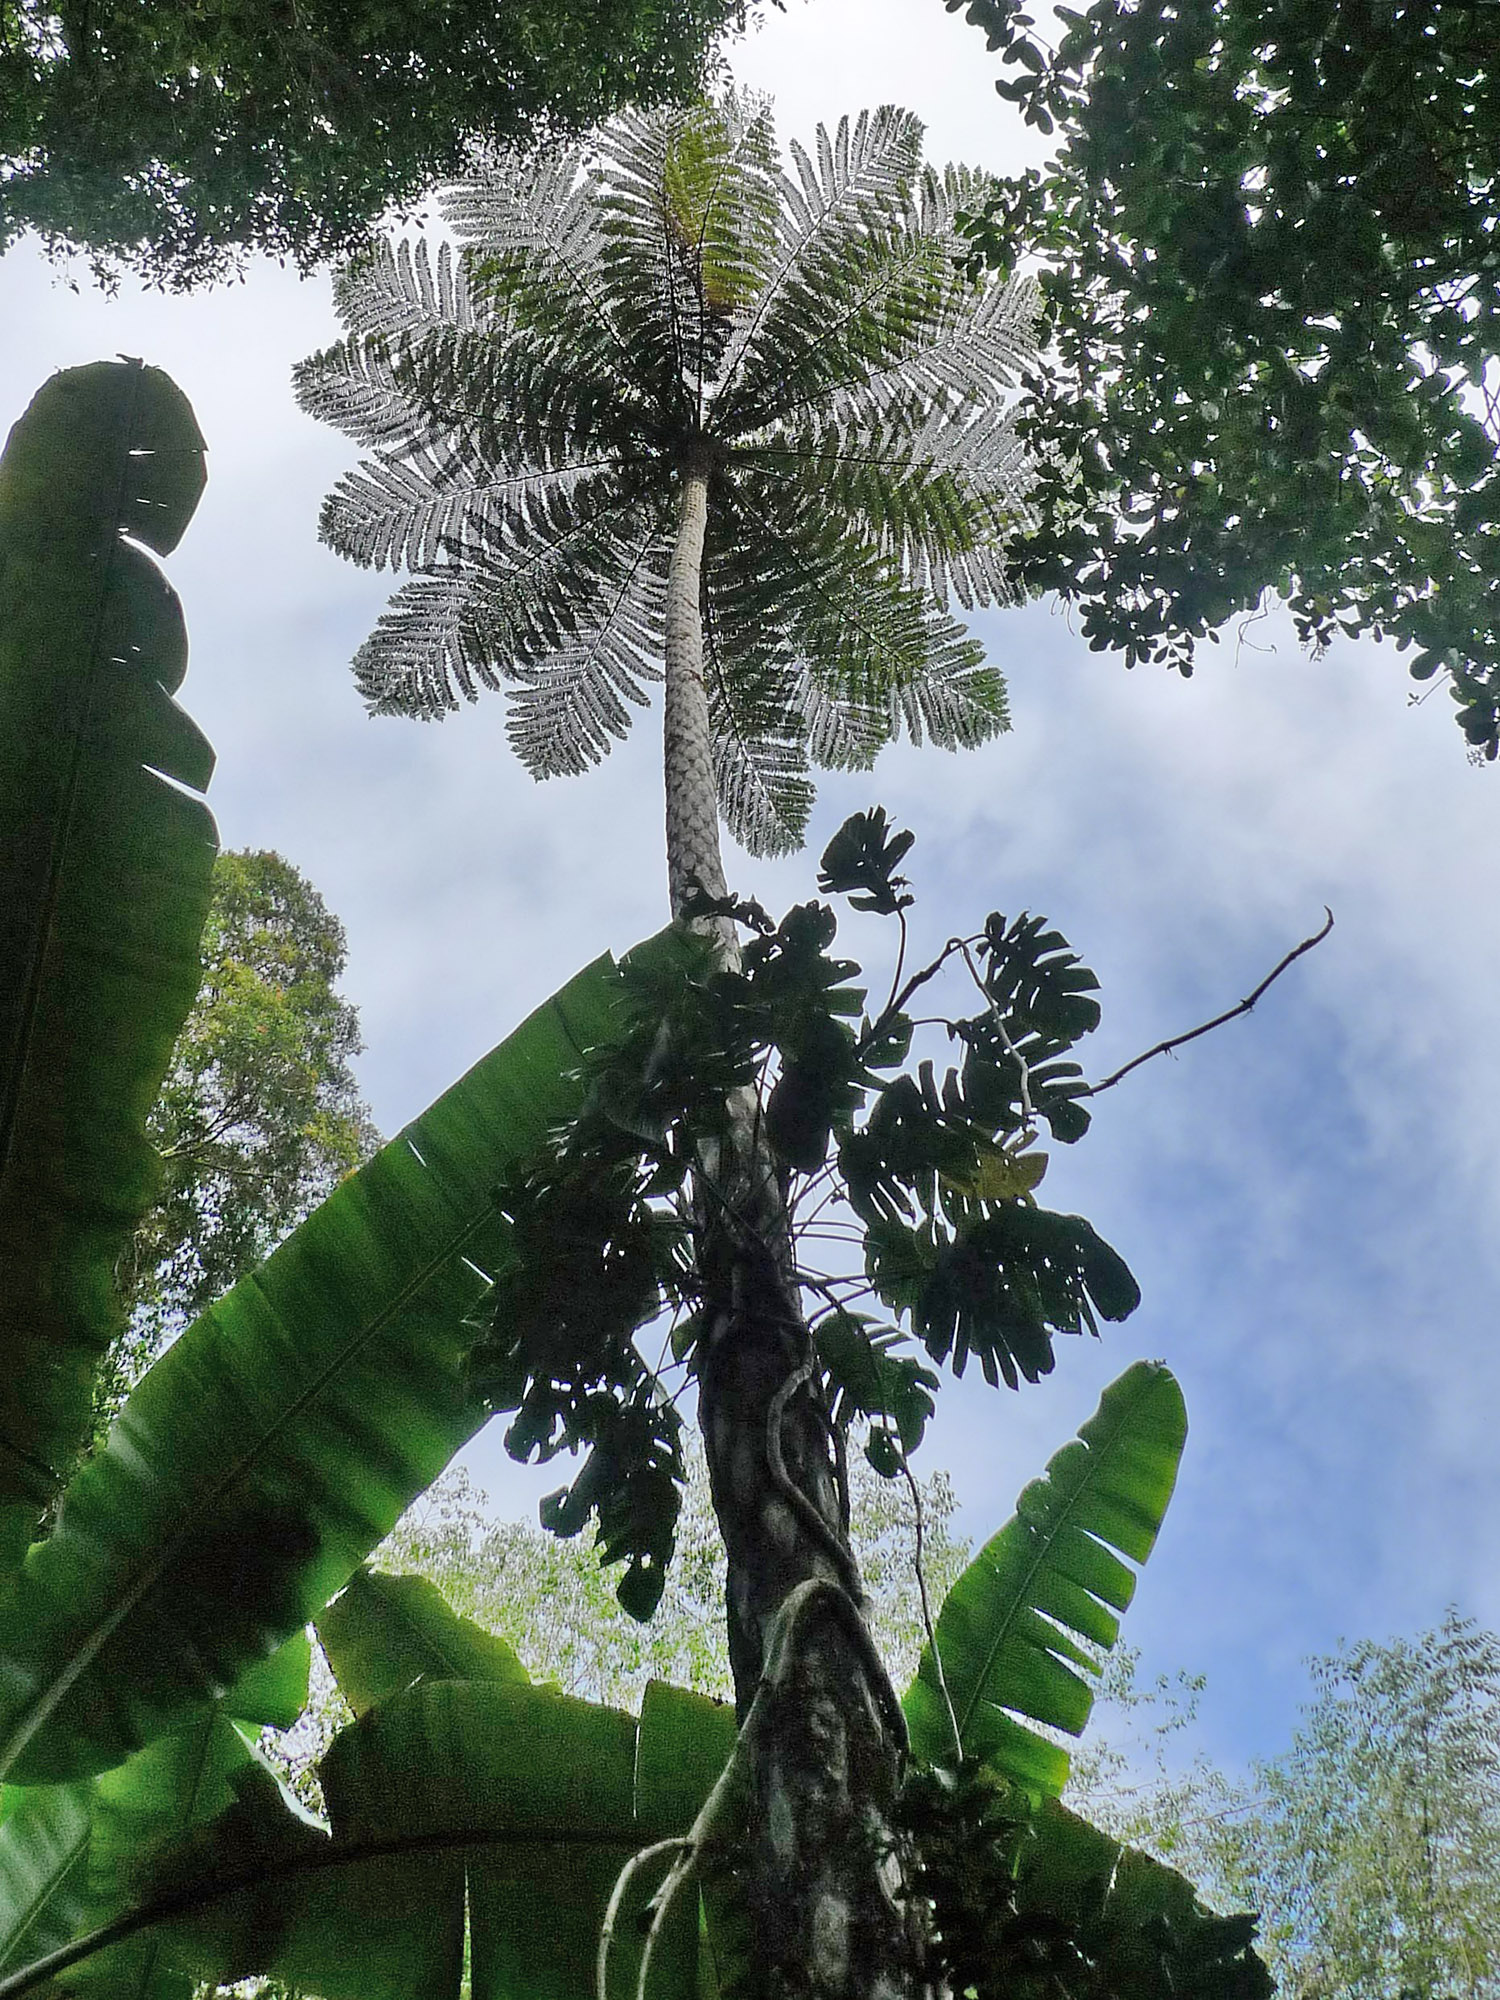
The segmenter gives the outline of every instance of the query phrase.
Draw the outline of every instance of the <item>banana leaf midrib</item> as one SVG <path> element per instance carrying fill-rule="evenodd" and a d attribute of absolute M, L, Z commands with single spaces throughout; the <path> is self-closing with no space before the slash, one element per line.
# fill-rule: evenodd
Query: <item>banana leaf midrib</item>
<path fill-rule="evenodd" d="M 304 1852 L 280 1861 L 264 1861 L 205 1883 L 192 1883 L 140 1906 L 73 1940 L 0 1981 L 0 2000 L 13 2000 L 104 1949 L 174 1917 L 191 1913 L 252 1889 L 413 1853 L 514 1846 L 583 1846 L 619 1849 L 629 1854 L 635 1838 L 633 1829 L 553 1826 L 495 1828 L 480 1826 L 381 1836 L 344 1843 L 328 1838 L 317 1853 Z"/>
<path fill-rule="evenodd" d="M 44 979 L 70 844 L 89 728 L 98 681 L 99 636 L 111 579 L 121 546 L 124 505 L 136 413 L 144 371 L 137 367 L 129 373 L 129 397 L 122 434 L 126 442 L 120 461 L 106 561 L 101 568 L 85 674 L 85 693 L 77 711 L 62 805 L 49 854 L 47 885 L 41 906 L 11 1068 L 5 1082 L 5 1099 L 0 1111 L 0 1183 L 9 1171 L 30 1047 L 41 1008 Z M 0 1443 L 14 1458 L 54 1480 L 58 1471 L 1 1436 Z"/>
<path fill-rule="evenodd" d="M 1030 1586 L 1044 1564 L 1061 1530 L 1068 1523 L 1074 1508 L 1091 1487 L 1094 1477 L 1105 1470 L 1107 1457 L 1135 1405 L 1133 1400 L 1124 1408 L 1118 1421 L 1101 1447 L 1088 1446 L 1095 1457 L 1095 1464 L 1070 1496 L 1053 1525 L 1046 1531 L 1043 1542 L 1017 1586 L 1013 1607 L 1003 1620 L 998 1634 L 986 1652 L 982 1671 L 976 1676 L 974 1690 L 959 1716 L 959 1735 L 962 1742 L 980 1703 L 997 1655 L 1009 1635 L 1018 1610 L 1030 1608 Z M 1108 1546 L 1098 1536 L 1101 1548 Z"/>
<path fill-rule="evenodd" d="M 14 1732 L 0 1753 L 0 1778 L 8 1771 L 121 1624 L 147 1598 L 179 1552 L 258 1461 L 267 1446 L 341 1373 L 353 1356 L 377 1336 L 400 1310 L 490 1222 L 497 1209 L 492 1198 L 484 1210 L 467 1222 L 406 1281 L 379 1312 L 369 1318 L 297 1397 L 284 1405 L 276 1417 L 184 1519 L 181 1527 L 134 1577 L 113 1604 L 107 1617 L 99 1621 L 70 1654 L 67 1664 L 29 1708 L 23 1710 Z M 549 1003 L 570 1042 L 579 1047 L 563 1010 Z M 408 1142 L 409 1127 L 391 1143 L 397 1146 Z M 256 1282 L 253 1274 L 241 1283 Z"/>

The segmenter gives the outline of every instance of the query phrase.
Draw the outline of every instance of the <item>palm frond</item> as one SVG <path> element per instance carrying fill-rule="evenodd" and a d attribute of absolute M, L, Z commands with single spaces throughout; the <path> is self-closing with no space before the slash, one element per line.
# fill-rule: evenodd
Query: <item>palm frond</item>
<path fill-rule="evenodd" d="M 795 701 L 805 734 L 808 754 L 813 763 L 823 769 L 856 770 L 869 769 L 891 734 L 888 709 L 857 694 L 852 694 L 829 684 L 821 668 L 804 663 L 797 679 Z"/>
<path fill-rule="evenodd" d="M 752 662 L 745 648 L 727 656 L 712 615 L 705 619 L 705 659 L 713 742 L 714 773 L 721 813 L 735 839 L 752 854 L 762 856 L 792 852 L 802 844 L 815 790 L 807 775 L 807 757 L 800 715 L 789 691 L 784 663 L 768 647 Z"/>
<path fill-rule="evenodd" d="M 464 276 L 447 241 L 439 244 L 434 264 L 426 238 L 381 240 L 336 273 L 333 288 L 335 310 L 353 338 L 377 335 L 385 339 L 421 334 L 439 326 L 472 324 L 473 308 Z"/>
<path fill-rule="evenodd" d="M 720 104 L 629 114 L 546 160 L 496 153 L 443 201 L 463 254 L 387 246 L 341 279 L 338 300 L 350 337 L 298 371 L 302 402 L 371 448 L 325 503 L 324 538 L 358 562 L 413 571 L 357 659 L 358 682 L 375 712 L 437 716 L 488 687 L 509 690 L 511 742 L 536 775 L 582 770 L 606 753 L 660 674 L 668 522 L 681 471 L 706 442 L 714 457 L 703 601 L 717 780 L 725 819 L 752 851 L 781 851 L 800 840 L 813 793 L 808 766 L 863 768 L 898 734 L 958 746 L 1006 727 L 1003 683 L 948 610 L 1009 601 L 1005 548 L 1025 520 L 1029 467 L 1008 400 L 1035 337 L 1036 287 L 967 278 L 954 218 L 983 199 L 983 177 L 921 169 L 919 121 L 891 106 L 843 123 L 779 170 L 767 108 L 733 97 Z"/>
<path fill-rule="evenodd" d="M 903 582 L 898 564 L 820 509 L 816 495 L 782 483 L 769 494 L 750 477 L 741 479 L 723 510 L 725 550 L 710 579 L 726 656 L 779 644 L 783 657 L 810 667 L 825 699 L 849 704 L 848 728 L 873 749 L 877 717 L 880 740 L 894 740 L 905 730 L 918 743 L 925 737 L 945 747 L 976 743 L 1008 727 L 1001 676 L 984 664 L 983 647 L 936 606 L 930 593 Z"/>
<path fill-rule="evenodd" d="M 635 690 L 628 698 L 640 701 L 639 680 L 660 678 L 651 656 L 659 656 L 662 640 L 655 595 L 621 594 L 621 579 L 650 573 L 639 566 L 663 532 L 656 509 L 617 474 L 570 491 L 555 487 L 528 517 L 515 516 L 493 540 L 483 519 L 470 517 L 471 536 L 461 556 L 401 588 L 355 660 L 356 679 L 372 713 L 435 717 L 508 682 L 540 683 L 555 665 L 565 681 L 576 679 L 596 652 L 596 635 L 607 630 L 617 603 L 625 652 L 616 655 L 610 639 L 597 654 L 600 712 L 623 716 L 607 686 Z M 597 734 L 589 731 L 583 761 L 598 761 Z M 590 712 L 584 698 L 559 714 Z M 565 762 L 546 766 L 542 773 L 583 766 Z"/>
<path fill-rule="evenodd" d="M 352 662 L 356 687 L 373 716 L 401 715 L 431 720 L 458 709 L 461 699 L 475 700 L 480 685 L 495 686 L 493 671 L 476 642 L 469 616 L 477 581 L 470 571 L 454 567 L 414 578 L 396 592 Z"/>
<path fill-rule="evenodd" d="M 580 142 L 543 159 L 506 153 L 490 153 L 480 172 L 444 192 L 443 215 L 466 250 L 466 267 L 472 291 L 487 307 L 525 326 L 528 340 L 563 339 L 576 365 L 628 385 L 641 383 L 641 362 L 622 326 L 604 265 L 606 247 L 597 159 L 590 148 Z"/>
<path fill-rule="evenodd" d="M 494 541 L 514 525 L 532 519 L 556 491 L 575 496 L 579 484 L 614 471 L 610 458 L 600 455 L 541 471 L 490 472 L 472 467 L 463 457 L 431 447 L 410 447 L 405 453 L 376 456 L 343 477 L 324 503 L 320 519 L 320 537 L 337 552 L 365 567 L 431 571 L 475 546 Z"/>
<path fill-rule="evenodd" d="M 1012 598 L 1004 551 L 1023 519 L 1027 454 L 1018 439 L 1006 473 L 990 482 L 972 478 L 966 468 L 936 464 L 904 439 L 898 426 L 879 424 L 863 440 L 847 441 L 809 427 L 799 435 L 742 449 L 741 460 L 762 472 L 762 490 L 773 490 L 778 483 L 796 487 L 798 510 L 837 517 L 845 534 L 888 563 L 906 587 L 929 594 L 946 611 L 951 587 L 966 609 Z M 1006 466 L 1006 457 L 997 450 L 995 460 Z"/>
<path fill-rule="evenodd" d="M 797 176 L 782 175 L 776 259 L 755 303 L 745 314 L 723 357 L 717 404 L 733 424 L 778 378 L 790 328 L 806 328 L 808 300 L 816 295 L 825 316 L 830 299 L 839 295 L 828 288 L 829 277 L 847 274 L 863 234 L 888 228 L 905 206 L 910 182 L 920 163 L 922 127 L 914 115 L 891 106 L 860 114 L 852 127 L 845 117 L 832 138 L 821 124 L 815 138 L 816 164 L 796 141 L 790 149 Z"/>
<path fill-rule="evenodd" d="M 509 742 L 535 778 L 580 773 L 606 756 L 613 740 L 625 737 L 631 720 L 625 702 L 642 707 L 648 699 L 643 683 L 662 679 L 654 660 L 661 652 L 669 540 L 654 521 L 640 535 L 633 551 L 619 555 L 614 566 L 623 578 L 613 590 L 602 587 L 568 642 L 550 652 L 545 662 L 516 670 L 514 678 L 522 684 L 510 690 Z"/>

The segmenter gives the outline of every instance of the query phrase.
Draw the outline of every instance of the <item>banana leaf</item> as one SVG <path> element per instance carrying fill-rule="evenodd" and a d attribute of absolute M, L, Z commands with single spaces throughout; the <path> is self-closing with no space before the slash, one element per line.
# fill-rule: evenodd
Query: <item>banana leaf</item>
<path fill-rule="evenodd" d="M 97 1367 L 120 1321 L 113 1285 L 114 1264 L 155 1193 L 157 1167 L 145 1123 L 200 980 L 199 945 L 217 843 L 213 820 L 201 798 L 215 761 L 206 740 L 172 699 L 186 672 L 187 636 L 179 602 L 146 548 L 167 554 L 177 545 L 204 488 L 204 445 L 188 402 L 164 373 L 136 362 L 103 362 L 53 375 L 12 430 L 0 467 L 0 1592 L 5 1588 L 91 1427 Z"/>
<path fill-rule="evenodd" d="M 221 1813 L 233 1798 L 231 1774 L 256 1759 L 248 1735 L 235 1727 L 234 1718 L 256 1731 L 263 1723 L 287 1729 L 300 1713 L 307 1698 L 311 1646 L 301 1632 L 268 1661 L 258 1663 L 224 1699 L 101 1778 L 57 1786 L 5 1787 L 0 1807 L 0 1974 L 14 1972 L 108 1920 L 129 1898 L 134 1856 L 181 1840 L 191 1827 Z M 158 1939 L 148 1933 L 86 1961 L 59 1982 L 102 2000 L 190 2000 L 191 1979 L 162 1962 Z"/>
<path fill-rule="evenodd" d="M 579 1056 L 612 1033 L 622 984 L 607 956 L 586 969 L 334 1193 L 268 1260 L 197 1321 L 137 1386 L 105 1445 L 68 1485 L 54 1535 L 31 1550 L 15 1590 L 0 1602 L 0 1774 L 22 1782 L 66 1781 L 108 1768 L 215 1696 L 322 1607 L 483 1420 L 463 1381 L 468 1316 L 509 1253 L 492 1190 L 580 1102 Z"/>
<path fill-rule="evenodd" d="M 527 1683 L 529 1677 L 513 1649 L 505 1640 L 453 1612 L 434 1583 L 418 1575 L 393 1575 L 362 1568 L 315 1621 L 318 1637 L 342 1694 L 357 1717 L 423 1678 Z"/>
<path fill-rule="evenodd" d="M 644 1847 L 685 1833 L 734 1746 L 733 1712 L 704 1697 L 657 1685 L 648 1688 L 639 1718 L 524 1682 L 423 1680 L 375 1707 L 338 1736 L 319 1769 L 330 1825 L 319 1831 L 281 1795 L 264 1768 L 246 1764 L 231 1775 L 238 1797 L 215 1823 L 181 1843 L 170 1820 L 139 1826 L 127 1880 L 139 1909 L 176 1897 L 171 1916 L 71 1969 L 66 1978 L 148 1942 L 158 1971 L 226 1982 L 262 1974 L 326 2000 L 459 2000 L 467 1945 L 472 2000 L 593 2000 L 601 1925 L 620 1870 Z M 690 1894 L 675 1911 L 653 1956 L 652 2000 L 693 2000 L 699 1989 L 699 1907 Z M 633 1994 L 640 1963 L 642 1911 L 671 1857 L 646 1869 L 622 1909 L 611 1959 L 610 1994 Z M 89 2000 L 132 2000 L 139 1990 L 99 1985 Z M 200 1907 L 181 1914 L 201 1888 Z"/>
<path fill-rule="evenodd" d="M 1186 1414 L 1177 1381 L 1162 1364 L 1139 1362 L 1106 1389 L 1096 1412 L 1020 1496 L 1015 1517 L 991 1539 L 953 1584 L 940 1610 L 934 1633 L 938 1660 L 927 1646 L 904 1702 L 915 1754 L 931 1764 L 952 1764 L 958 1753 L 985 1761 L 997 1775 L 1036 1795 L 1058 1797 L 1069 1771 L 1067 1751 L 1015 1718 L 1019 1716 L 1077 1736 L 1092 1710 L 1095 1649 L 1112 1647 L 1137 1578 L 1124 1559 L 1142 1565 L 1151 1551 L 1172 1493 L 1186 1433 Z"/>
<path fill-rule="evenodd" d="M 1269 2000 L 1274 1982 L 1253 1948 L 1256 1920 L 1249 1914 L 1219 1915 L 1207 1909 L 1186 1877 L 1140 1850 L 1124 1846 L 1051 1798 L 1035 1815 L 1018 1863 L 1017 1908 L 1067 1932 L 1095 1970 L 1089 1989 L 1103 2000 L 1150 2000 L 1158 1994 L 1174 1994 L 1185 2000 Z"/>

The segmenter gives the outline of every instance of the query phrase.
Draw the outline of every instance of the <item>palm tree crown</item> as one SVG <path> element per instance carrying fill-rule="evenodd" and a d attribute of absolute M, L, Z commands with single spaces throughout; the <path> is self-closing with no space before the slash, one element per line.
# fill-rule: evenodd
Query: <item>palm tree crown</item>
<path fill-rule="evenodd" d="M 336 300 L 348 337 L 297 371 L 301 402 L 371 450 L 324 503 L 322 537 L 356 562 L 412 571 L 356 659 L 356 677 L 372 711 L 432 718 L 505 684 L 513 747 L 536 776 L 580 771 L 603 756 L 653 682 L 666 678 L 670 851 L 674 763 L 702 763 L 716 872 L 717 810 L 752 852 L 796 846 L 813 797 L 808 766 L 861 767 L 901 731 L 951 747 L 977 743 L 1007 726 L 1003 681 L 948 610 L 1007 599 L 1003 551 L 1023 512 L 1027 465 L 1003 397 L 1031 350 L 1035 287 L 964 274 L 955 216 L 984 199 L 980 176 L 921 167 L 919 121 L 890 106 L 842 124 L 782 171 L 765 106 L 729 102 L 625 117 L 550 159 L 494 157 L 443 202 L 462 253 L 388 244 L 339 277 Z M 674 721 L 674 659 L 686 691 Z"/>

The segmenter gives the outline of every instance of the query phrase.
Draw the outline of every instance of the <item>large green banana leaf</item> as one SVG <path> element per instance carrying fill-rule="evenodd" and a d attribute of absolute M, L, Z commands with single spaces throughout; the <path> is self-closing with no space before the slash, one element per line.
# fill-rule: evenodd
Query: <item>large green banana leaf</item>
<path fill-rule="evenodd" d="M 228 1774 L 239 1796 L 216 1823 L 183 1846 L 181 1815 L 136 1823 L 134 1856 L 113 1911 L 204 1885 L 261 1881 L 205 1902 L 193 1915 L 150 1926 L 72 1969 L 102 1965 L 89 2000 L 145 2000 L 129 1953 L 151 1950 L 154 1969 L 227 1981 L 262 1973 L 326 2000 L 459 2000 L 467 1940 L 472 2000 L 593 2000 L 600 1931 L 619 1872 L 642 1848 L 685 1833 L 734 1747 L 734 1719 L 728 1707 L 657 1683 L 648 1688 L 639 1718 L 524 1682 L 423 1680 L 371 1709 L 338 1737 L 319 1769 L 331 1825 L 320 1833 L 286 1804 L 264 1770 L 246 1765 Z M 682 1897 L 653 1956 L 652 1996 L 688 2000 L 699 1991 L 699 1911 L 696 1893 Z M 671 1857 L 664 1854 L 646 1871 L 622 1910 L 611 1959 L 610 1993 L 632 1994 L 641 1959 L 640 1913 Z M 39 1788 L 37 1799 L 63 1798 L 76 1787 Z M 139 1758 L 157 1757 L 176 1736 L 152 1744 Z"/>
<path fill-rule="evenodd" d="M 14 427 L 0 465 L 0 1592 L 5 1588 L 91 1425 L 94 1375 L 117 1324 L 113 1266 L 154 1193 L 156 1166 L 144 1125 L 200 979 L 199 946 L 217 840 L 212 819 L 200 798 L 214 765 L 209 744 L 171 698 L 186 673 L 187 641 L 179 601 L 145 548 L 170 553 L 191 518 L 204 486 L 204 444 L 187 401 L 165 374 L 135 362 L 104 362 L 54 375 Z"/>
<path fill-rule="evenodd" d="M 1186 1416 L 1180 1389 L 1164 1365 L 1137 1362 L 1105 1390 L 1097 1411 L 1020 1496 L 1015 1517 L 990 1540 L 952 1586 L 940 1610 L 934 1633 L 942 1674 L 928 1646 L 904 1702 L 915 1753 L 932 1764 L 954 1761 L 956 1724 L 963 1755 L 981 1759 L 1006 1779 L 1042 1796 L 1058 1797 L 1068 1774 L 1067 1752 L 1015 1718 L 1019 1715 L 1077 1736 L 1088 1719 L 1094 1695 L 1085 1676 L 1098 1670 L 1082 1643 L 1111 1647 L 1137 1579 L 1122 1557 L 1141 1565 L 1149 1556 L 1170 1499 L 1186 1434 Z"/>
<path fill-rule="evenodd" d="M 362 1569 L 316 1620 L 316 1630 L 341 1692 L 356 1717 L 423 1678 L 527 1683 L 529 1676 L 507 1641 L 453 1612 L 434 1583 L 422 1576 L 390 1574 Z"/>
<path fill-rule="evenodd" d="M 1056 1929 L 1065 1928 L 1102 1975 L 1089 1989 L 1101 1998 L 1174 1995 L 1183 2000 L 1269 2000 L 1274 1982 L 1252 1946 L 1257 1921 L 1250 1915 L 1217 1915 L 1207 1909 L 1186 1877 L 1138 1849 L 1126 1847 L 1050 1798 L 1042 1802 L 1021 1855 L 1017 1878 L 1017 1905 Z"/>
<path fill-rule="evenodd" d="M 197 1321 L 139 1384 L 106 1443 L 68 1486 L 55 1534 L 32 1549 L 15 1591 L 0 1604 L 0 1772 L 22 1782 L 64 1781 L 110 1767 L 231 1683 L 323 1606 L 482 1420 L 462 1381 L 468 1316 L 508 1252 L 493 1190 L 580 1101 L 579 1055 L 611 1034 L 622 984 L 607 957 L 586 969 L 324 1202 L 272 1257 Z"/>
<path fill-rule="evenodd" d="M 648 1687 L 639 1719 L 530 1684 L 511 1649 L 454 1613 L 425 1580 L 360 1572 L 318 1623 L 342 1691 L 365 1705 L 358 1721 L 338 1737 L 319 1769 L 331 1826 L 311 1827 L 219 1714 L 159 1740 L 89 1786 L 15 1788 L 27 1838 L 9 1846 L 32 1860 L 31 1891 L 51 1860 L 57 1921 L 0 1927 L 0 1969 L 38 1960 L 46 1949 L 164 1894 L 264 1874 L 258 1886 L 209 1902 L 187 1920 L 140 1929 L 61 1975 L 93 2000 L 175 2000 L 170 1982 L 208 1974 L 220 1982 L 262 1972 L 329 2000 L 458 2000 L 467 1934 L 473 2000 L 592 2000 L 599 1933 L 618 1872 L 644 1845 L 685 1832 L 732 1752 L 736 1724 L 727 1706 L 657 1683 Z M 697 1895 L 686 1895 L 653 1959 L 652 1995 L 695 1996 L 700 1943 Z M 629 1901 L 612 1958 L 611 1992 L 632 1993 L 640 1955 L 639 1911 L 670 1857 L 661 1858 Z M 66 1834 L 86 1850 L 92 1825 L 91 1898 L 67 1902 Z M 0 1883 L 6 1879 L 6 1829 L 0 1829 Z M 462 1663 L 472 1678 L 441 1678 Z"/>
<path fill-rule="evenodd" d="M 269 1659 L 259 1663 L 219 1702 L 100 1778 L 56 1786 L 6 1787 L 0 1801 L 0 1974 L 14 1972 L 103 1923 L 132 1898 L 134 1857 L 182 1840 L 193 1826 L 219 1815 L 231 1801 L 234 1774 L 256 1756 L 235 1722 L 288 1728 L 307 1701 L 311 1647 L 301 1632 Z M 103 2000 L 190 2000 L 191 1980 L 162 1960 L 159 1937 L 147 1933 L 84 1962 L 62 1982 Z"/>

